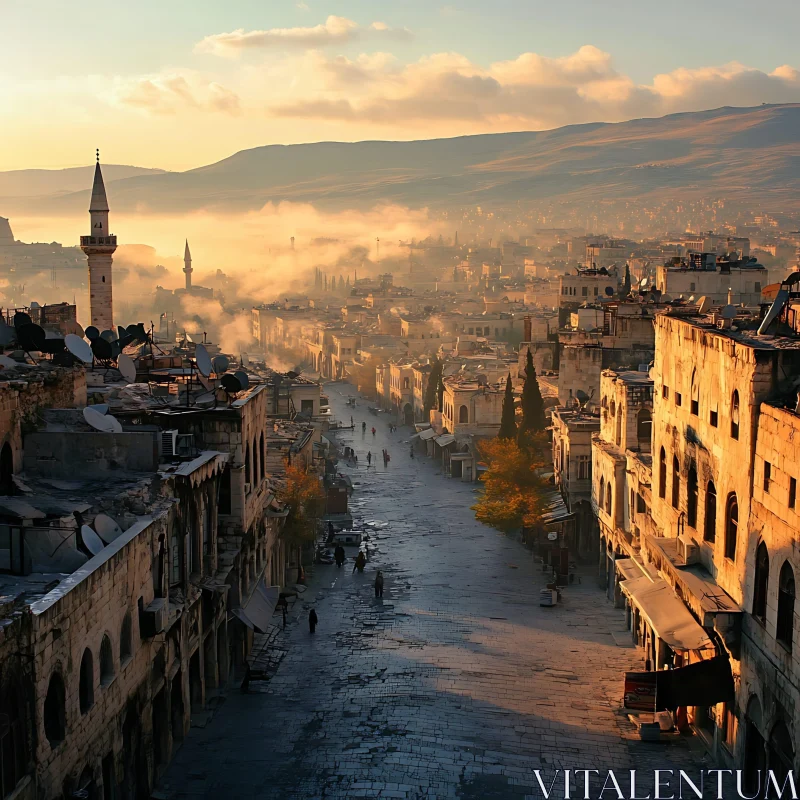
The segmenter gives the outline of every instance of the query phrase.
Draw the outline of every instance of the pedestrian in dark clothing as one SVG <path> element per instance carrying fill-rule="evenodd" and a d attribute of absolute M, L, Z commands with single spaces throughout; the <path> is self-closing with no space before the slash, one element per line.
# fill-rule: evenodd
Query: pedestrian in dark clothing
<path fill-rule="evenodd" d="M 335 559 L 337 567 L 341 567 L 345 560 L 345 553 L 344 549 L 342 545 L 337 545 L 335 549 Z"/>
<path fill-rule="evenodd" d="M 240 688 L 243 693 L 247 693 L 249 690 L 249 686 L 251 678 L 251 671 L 249 663 L 245 662 L 245 673 L 244 678 L 241 684 Z"/>
<path fill-rule="evenodd" d="M 368 465 L 369 467 L 371 464 L 372 456 L 371 451 L 368 451 L 367 457 Z"/>
<path fill-rule="evenodd" d="M 382 598 L 383 596 L 384 579 L 381 571 L 379 570 L 377 573 L 374 584 L 375 590 L 375 598 Z"/>
<path fill-rule="evenodd" d="M 318 618 L 316 613 L 314 609 L 312 608 L 309 614 L 309 625 L 310 633 L 313 634 L 318 622 Z"/>
<path fill-rule="evenodd" d="M 362 422 L 362 433 L 365 433 L 366 431 L 366 422 Z"/>
<path fill-rule="evenodd" d="M 278 606 L 280 608 L 282 613 L 282 617 L 283 629 L 287 628 L 286 627 L 287 619 L 288 603 L 285 596 L 280 596 Z"/>
<path fill-rule="evenodd" d="M 327 543 L 332 543 L 335 537 L 335 533 L 334 528 L 332 522 L 328 521 L 328 532 Z"/>

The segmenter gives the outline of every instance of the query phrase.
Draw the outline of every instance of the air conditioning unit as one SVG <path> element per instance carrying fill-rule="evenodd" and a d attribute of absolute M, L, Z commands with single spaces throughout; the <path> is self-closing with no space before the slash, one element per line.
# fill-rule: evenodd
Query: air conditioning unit
<path fill-rule="evenodd" d="M 175 451 L 175 455 L 183 457 L 188 457 L 193 455 L 195 451 L 194 438 L 194 434 L 179 434 L 176 438 L 174 447 Z"/>
<path fill-rule="evenodd" d="M 177 430 L 168 430 L 161 433 L 161 444 L 160 453 L 162 457 L 174 457 L 176 454 L 176 447 L 179 434 Z"/>
<path fill-rule="evenodd" d="M 699 560 L 699 547 L 693 538 L 685 535 L 678 537 L 677 547 L 679 555 L 682 557 L 685 565 L 689 565 L 695 563 Z"/>
<path fill-rule="evenodd" d="M 167 606 L 165 598 L 156 598 L 145 608 L 140 613 L 139 623 L 140 635 L 141 639 L 146 639 L 151 638 L 165 629 L 167 616 Z"/>

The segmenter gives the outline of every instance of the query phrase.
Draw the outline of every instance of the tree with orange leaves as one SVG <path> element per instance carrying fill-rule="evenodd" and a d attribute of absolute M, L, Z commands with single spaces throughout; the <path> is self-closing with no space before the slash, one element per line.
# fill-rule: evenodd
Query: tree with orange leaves
<path fill-rule="evenodd" d="M 290 541 L 298 544 L 313 542 L 316 536 L 318 521 L 324 510 L 324 493 L 319 478 L 315 473 L 306 471 L 303 467 L 286 464 L 284 485 L 277 493 L 279 500 L 285 505 L 289 512 L 283 527 L 283 534 Z"/>
<path fill-rule="evenodd" d="M 548 488 L 542 474 L 548 463 L 545 455 L 547 444 L 545 435 L 529 436 L 529 448 L 522 449 L 514 439 L 496 438 L 479 443 L 479 451 L 484 461 L 488 462 L 488 470 L 482 475 L 483 491 L 480 500 L 472 507 L 478 521 L 504 531 L 509 531 L 523 527 L 533 527 L 539 523 L 545 510 L 544 501 Z"/>

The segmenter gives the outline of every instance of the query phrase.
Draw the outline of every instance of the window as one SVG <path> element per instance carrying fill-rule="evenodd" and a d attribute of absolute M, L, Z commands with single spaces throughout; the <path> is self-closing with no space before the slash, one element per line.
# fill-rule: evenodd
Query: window
<path fill-rule="evenodd" d="M 83 654 L 80 667 L 79 688 L 79 705 L 81 714 L 86 714 L 93 704 L 94 700 L 93 656 L 89 648 L 86 648 Z"/>
<path fill-rule="evenodd" d="M 170 585 L 173 586 L 181 582 L 181 572 L 180 535 L 177 527 L 173 527 L 170 542 Z"/>
<path fill-rule="evenodd" d="M 699 387 L 696 378 L 696 370 L 693 368 L 691 382 L 691 390 L 690 413 L 695 416 L 699 416 Z"/>
<path fill-rule="evenodd" d="M 588 287 L 584 286 L 583 288 L 582 286 L 582 295 L 583 297 L 587 297 L 588 295 Z"/>
<path fill-rule="evenodd" d="M 261 471 L 260 478 L 263 480 L 266 474 L 266 447 L 265 443 L 264 432 L 262 431 L 260 435 L 260 459 Z"/>
<path fill-rule="evenodd" d="M 612 500 L 611 497 L 612 492 L 611 491 L 611 482 L 609 481 L 606 486 L 606 513 L 611 515 Z"/>
<path fill-rule="evenodd" d="M 603 508 L 605 491 L 605 481 L 604 476 L 601 476 L 599 484 L 598 503 L 598 507 L 602 509 Z"/>
<path fill-rule="evenodd" d="M 66 722 L 65 717 L 65 688 L 60 673 L 54 672 L 50 679 L 43 709 L 43 718 L 45 733 L 51 747 L 55 748 L 65 737 Z"/>
<path fill-rule="evenodd" d="M 696 528 L 697 524 L 698 494 L 698 479 L 697 472 L 693 464 L 689 471 L 687 483 L 687 523 L 691 528 Z"/>
<path fill-rule="evenodd" d="M 761 283 L 757 281 L 754 284 L 754 289 L 756 292 L 760 292 L 761 290 Z"/>
<path fill-rule="evenodd" d="M 636 496 L 636 513 L 646 513 L 646 505 L 644 499 L 641 494 L 637 493 Z"/>
<path fill-rule="evenodd" d="M 714 543 L 716 536 L 716 490 L 713 482 L 709 481 L 707 485 L 705 501 L 704 541 Z"/>
<path fill-rule="evenodd" d="M 459 423 L 465 424 L 468 423 L 469 414 L 468 409 L 466 405 L 461 405 L 459 409 Z"/>
<path fill-rule="evenodd" d="M 122 623 L 120 638 L 120 662 L 123 664 L 132 657 L 132 619 L 129 611 L 125 616 Z"/>
<path fill-rule="evenodd" d="M 764 463 L 763 482 L 763 486 L 764 492 L 769 493 L 770 489 L 771 477 L 771 463 L 766 461 Z"/>
<path fill-rule="evenodd" d="M 791 651 L 793 638 L 795 594 L 795 579 L 793 569 L 789 562 L 785 561 L 782 566 L 779 577 L 778 605 L 777 614 L 776 639 Z"/>
<path fill-rule="evenodd" d="M 635 517 L 635 494 L 633 489 L 630 490 L 629 509 L 629 513 L 632 518 Z"/>
<path fill-rule="evenodd" d="M 726 505 L 725 526 L 725 557 L 734 560 L 735 560 L 738 531 L 738 502 L 735 493 L 731 493 L 728 497 Z"/>
<path fill-rule="evenodd" d="M 694 292 L 696 289 L 696 284 L 693 282 L 691 282 L 690 285 L 690 291 Z"/>
<path fill-rule="evenodd" d="M 754 589 L 752 615 L 764 625 L 766 621 L 767 598 L 769 571 L 769 562 L 768 551 L 765 543 L 761 542 L 757 548 L 755 568 Z"/>
<path fill-rule="evenodd" d="M 672 481 L 671 504 L 676 510 L 679 506 L 680 488 L 680 471 L 679 462 L 677 456 L 673 456 L 672 473 Z"/>
<path fill-rule="evenodd" d="M 669 398 L 669 387 L 666 385 L 662 385 L 662 398 L 667 399 Z"/>
<path fill-rule="evenodd" d="M 666 475 L 667 471 L 666 462 L 666 454 L 663 446 L 660 451 L 659 474 L 659 496 L 662 500 L 666 498 Z"/>
<path fill-rule="evenodd" d="M 678 392 L 676 392 L 674 396 L 675 400 L 675 405 L 679 407 L 682 405 L 682 394 Z"/>
<path fill-rule="evenodd" d="M 739 398 L 738 391 L 734 390 L 731 403 L 731 438 L 738 440 L 739 436 Z"/>
<path fill-rule="evenodd" d="M 796 505 L 797 483 L 795 478 L 791 477 L 789 480 L 789 489 L 788 508 L 794 509 Z"/>
<path fill-rule="evenodd" d="M 641 408 L 637 415 L 637 437 L 638 445 L 640 450 L 649 450 L 652 430 L 652 416 L 650 410 L 646 408 Z"/>
<path fill-rule="evenodd" d="M 715 410 L 711 410 L 709 417 L 709 422 L 712 427 L 718 427 L 718 412 Z"/>
<path fill-rule="evenodd" d="M 101 686 L 106 687 L 114 680 L 114 661 L 112 645 L 109 637 L 106 633 L 102 639 L 100 651 L 100 680 Z"/>
<path fill-rule="evenodd" d="M 252 472 L 253 485 L 259 482 L 259 453 L 257 441 L 257 438 L 254 438 L 252 446 L 252 455 L 253 459 Z"/>
<path fill-rule="evenodd" d="M 578 480 L 586 480 L 590 478 L 591 472 L 591 464 L 589 456 L 583 455 L 578 457 Z"/>
<path fill-rule="evenodd" d="M 593 292 L 594 296 L 598 296 L 599 292 L 599 290 L 597 286 L 593 287 L 594 291 Z"/>

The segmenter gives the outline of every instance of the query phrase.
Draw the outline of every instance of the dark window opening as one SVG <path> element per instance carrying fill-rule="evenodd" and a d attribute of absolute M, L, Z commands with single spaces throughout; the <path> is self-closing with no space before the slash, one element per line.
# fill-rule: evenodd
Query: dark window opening
<path fill-rule="evenodd" d="M 659 472 L 659 496 L 662 500 L 666 498 L 666 474 L 667 470 L 666 463 L 666 454 L 663 446 L 660 451 Z"/>
<path fill-rule="evenodd" d="M 765 461 L 764 463 L 763 484 L 763 488 L 766 493 L 769 493 L 770 489 L 771 477 L 771 464 Z"/>
<path fill-rule="evenodd" d="M 673 508 L 677 509 L 679 505 L 680 493 L 680 472 L 679 463 L 677 456 L 673 456 L 672 479 L 671 504 Z"/>
<path fill-rule="evenodd" d="M 65 690 L 63 681 L 60 674 L 54 673 L 50 679 L 44 704 L 43 717 L 45 733 L 51 747 L 55 747 L 64 740 L 66 727 L 65 710 Z"/>
<path fill-rule="evenodd" d="M 687 484 L 687 523 L 691 528 L 696 528 L 697 522 L 698 496 L 698 478 L 696 468 L 692 466 L 689 472 Z"/>
<path fill-rule="evenodd" d="M 782 566 L 779 578 L 779 584 L 777 618 L 776 639 L 791 651 L 793 639 L 795 594 L 795 579 L 793 569 L 787 560 Z"/>
<path fill-rule="evenodd" d="M 797 486 L 797 482 L 795 478 L 791 477 L 789 480 L 789 490 L 788 507 L 794 509 L 796 505 Z"/>
<path fill-rule="evenodd" d="M 705 506 L 704 540 L 713 543 L 716 537 L 716 502 L 717 500 L 715 486 L 710 480 L 706 488 Z"/>
<path fill-rule="evenodd" d="M 738 440 L 739 436 L 739 396 L 738 391 L 735 390 L 732 395 L 731 408 L 731 438 Z"/>
<path fill-rule="evenodd" d="M 764 625 L 766 621 L 767 600 L 769 571 L 769 558 L 766 544 L 762 542 L 757 548 L 755 570 L 753 607 L 752 614 L 757 619 Z"/>
<path fill-rule="evenodd" d="M 114 662 L 113 651 L 110 638 L 104 634 L 101 644 L 100 653 L 100 678 L 101 686 L 105 687 L 113 681 L 114 675 Z"/>
<path fill-rule="evenodd" d="M 731 560 L 735 560 L 738 532 L 738 518 L 739 514 L 738 507 L 738 502 L 735 493 L 731 493 L 728 498 L 726 505 L 725 532 L 725 556 Z"/>
<path fill-rule="evenodd" d="M 718 413 L 715 409 L 710 412 L 709 422 L 712 427 L 718 427 Z"/>
<path fill-rule="evenodd" d="M 93 657 L 89 648 L 85 648 L 81 662 L 79 684 L 79 705 L 81 714 L 86 714 L 92 706 L 94 702 L 94 686 L 93 663 Z"/>

